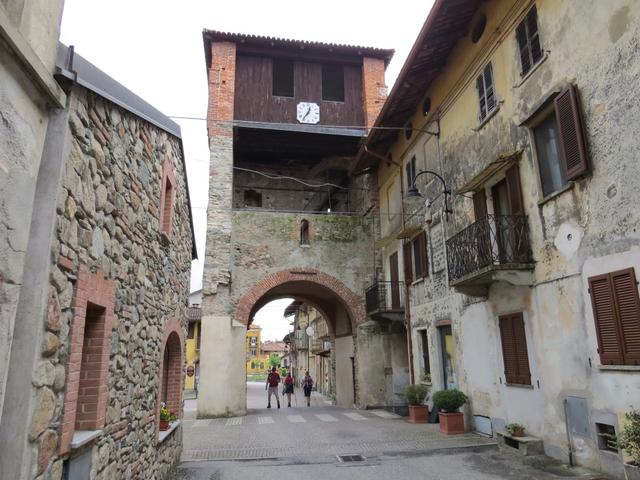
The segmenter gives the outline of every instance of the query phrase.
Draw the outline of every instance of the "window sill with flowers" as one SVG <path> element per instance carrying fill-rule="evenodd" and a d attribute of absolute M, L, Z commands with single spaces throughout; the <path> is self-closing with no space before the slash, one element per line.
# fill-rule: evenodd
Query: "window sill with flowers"
<path fill-rule="evenodd" d="M 158 443 L 162 443 L 179 425 L 180 421 L 175 413 L 172 411 L 163 403 L 160 410 L 160 415 L 159 434 Z"/>

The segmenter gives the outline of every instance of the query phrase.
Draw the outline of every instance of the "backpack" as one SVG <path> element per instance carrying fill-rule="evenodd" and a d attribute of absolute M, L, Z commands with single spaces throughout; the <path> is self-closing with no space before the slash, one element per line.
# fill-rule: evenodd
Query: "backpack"
<path fill-rule="evenodd" d="M 273 387 L 277 387 L 279 383 L 279 376 L 277 372 L 271 372 L 273 373 L 269 373 L 268 378 L 269 386 Z"/>
<path fill-rule="evenodd" d="M 313 386 L 313 381 L 311 377 L 309 376 L 304 379 L 304 383 L 303 386 L 307 388 L 312 388 Z"/>

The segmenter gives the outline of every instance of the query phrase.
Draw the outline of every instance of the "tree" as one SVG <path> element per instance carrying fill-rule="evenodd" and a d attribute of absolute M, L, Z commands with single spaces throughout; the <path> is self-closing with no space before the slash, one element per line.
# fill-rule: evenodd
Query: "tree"
<path fill-rule="evenodd" d="M 269 364 L 269 368 L 274 367 L 280 367 L 281 361 L 280 357 L 276 354 L 272 353 L 269 358 L 268 362 Z"/>

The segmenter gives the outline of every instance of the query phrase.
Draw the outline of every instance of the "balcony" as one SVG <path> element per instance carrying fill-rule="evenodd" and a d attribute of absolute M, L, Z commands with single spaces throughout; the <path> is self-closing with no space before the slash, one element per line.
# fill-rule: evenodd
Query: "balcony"
<path fill-rule="evenodd" d="M 447 252 L 449 284 L 462 293 L 474 296 L 486 296 L 491 283 L 501 281 L 516 285 L 532 285 L 534 263 L 531 253 L 529 241 L 527 217 L 522 215 L 487 215 L 456 234 L 447 241 Z"/>
<path fill-rule="evenodd" d="M 375 320 L 400 321 L 404 321 L 405 289 L 404 282 L 394 281 L 378 281 L 366 289 L 365 294 L 366 308 L 367 314 Z"/>

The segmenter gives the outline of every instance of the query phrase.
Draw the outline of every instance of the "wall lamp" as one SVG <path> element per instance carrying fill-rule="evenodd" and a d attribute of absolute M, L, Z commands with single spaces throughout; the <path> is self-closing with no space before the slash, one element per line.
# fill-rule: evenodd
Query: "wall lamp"
<path fill-rule="evenodd" d="M 441 181 L 443 186 L 444 204 L 444 209 L 445 217 L 448 222 L 450 213 L 451 215 L 453 212 L 448 205 L 448 199 L 451 194 L 451 190 L 447 188 L 446 183 L 442 176 L 435 172 L 428 170 L 418 172 L 413 179 L 413 183 L 407 192 L 406 198 L 421 198 L 422 196 L 417 187 L 415 182 L 418 177 L 423 174 L 432 174 Z"/>

